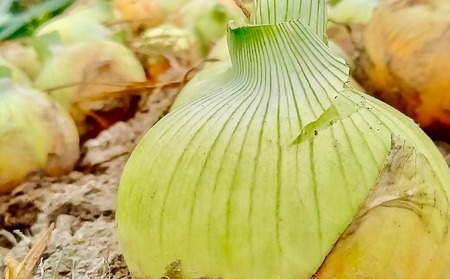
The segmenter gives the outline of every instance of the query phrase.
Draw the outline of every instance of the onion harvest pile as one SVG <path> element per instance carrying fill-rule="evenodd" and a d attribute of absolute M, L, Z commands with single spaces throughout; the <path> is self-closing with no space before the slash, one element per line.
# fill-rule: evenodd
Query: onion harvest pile
<path fill-rule="evenodd" d="M 348 83 L 349 69 L 342 59 L 333 54 L 325 43 L 326 1 L 308 0 L 258 0 L 252 13 L 252 24 L 238 27 L 229 25 L 228 38 L 232 67 L 229 74 L 211 74 L 209 87 L 199 97 L 181 105 L 161 119 L 144 137 L 134 151 L 125 168 L 119 189 L 116 218 L 119 238 L 127 265 L 136 278 L 226 278 L 230 279 L 321 278 L 447 278 L 450 273 L 449 223 L 450 172 L 442 156 L 432 142 L 412 120 L 398 111 L 376 99 L 353 89 Z"/>

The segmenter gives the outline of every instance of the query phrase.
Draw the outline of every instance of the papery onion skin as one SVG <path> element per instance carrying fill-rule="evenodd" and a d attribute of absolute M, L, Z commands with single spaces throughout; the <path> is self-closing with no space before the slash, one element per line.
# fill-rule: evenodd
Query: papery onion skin
<path fill-rule="evenodd" d="M 142 66 L 131 50 L 116 42 L 105 40 L 91 40 L 68 46 L 56 53 L 47 61 L 35 82 L 36 88 L 45 91 L 50 89 L 49 95 L 59 102 L 71 115 L 77 125 L 80 135 L 83 135 L 91 129 L 86 122 L 87 114 L 93 111 L 107 111 L 116 108 L 123 108 L 129 100 L 130 96 L 108 95 L 109 92 L 120 91 L 129 83 L 136 82 L 142 82 L 146 80 L 145 73 Z M 56 90 L 50 90 L 56 87 L 62 87 Z"/>
<path fill-rule="evenodd" d="M 414 119 L 425 130 L 435 139 L 450 141 L 449 129 L 450 125 L 450 119 L 447 114 L 450 109 L 450 99 L 447 94 L 450 90 L 450 84 L 448 76 L 450 61 L 450 55 L 448 48 L 450 41 L 450 34 L 448 30 L 450 26 L 450 19 L 448 15 L 450 6 L 448 1 L 411 1 L 398 0 L 394 1 L 386 1 L 377 8 L 364 33 L 364 47 L 360 56 L 356 63 L 355 78 L 371 94 L 395 107 Z"/>
<path fill-rule="evenodd" d="M 161 8 L 156 1 L 152 0 L 113 0 L 113 6 L 118 18 L 122 20 L 126 23 L 133 29 L 137 31 L 142 28 L 150 28 L 156 26 L 164 21 L 163 13 Z M 167 2 L 173 2 L 171 1 L 164 1 Z"/>
<path fill-rule="evenodd" d="M 434 278 L 444 279 L 450 263 L 450 257 L 439 257 L 449 253 L 450 171 L 442 156 L 433 143 L 412 120 L 391 107 L 348 86 L 348 68 L 342 59 L 331 53 L 323 41 L 322 27 L 313 31 L 299 19 L 283 23 L 229 28 L 229 44 L 233 67 L 231 75 L 217 77 L 209 92 L 167 114 L 148 132 L 133 152 L 124 170 L 119 188 L 116 219 L 119 239 L 129 270 L 138 278 L 156 278 L 176 272 L 178 278 L 191 279 L 204 277 L 237 279 L 310 278 L 426 278 L 426 271 L 433 270 Z M 395 248 L 397 257 L 384 260 L 388 255 L 373 249 L 372 243 L 379 243 L 381 252 Z M 398 150 L 404 150 L 408 158 L 418 158 L 404 164 L 394 156 Z M 370 217 L 374 221 L 360 225 L 361 215 Z M 333 255 L 343 255 L 350 261 L 336 262 Z M 396 249 L 398 238 L 384 236 L 398 234 L 404 245 Z M 381 235 L 369 224 L 383 224 Z M 396 219 L 405 220 L 399 229 Z M 414 254 L 419 251 L 427 251 L 419 257 Z M 383 221 L 391 213 L 392 218 Z"/>
<path fill-rule="evenodd" d="M 3 194 L 12 190 L 19 184 L 25 180 L 28 175 L 34 172 L 41 172 L 53 176 L 57 176 L 67 173 L 73 169 L 79 157 L 79 139 L 75 124 L 65 110 L 43 93 L 26 86 L 15 83 L 12 79 L 0 78 L 0 128 L 0 193 Z"/>
<path fill-rule="evenodd" d="M 147 76 L 155 82 L 166 79 L 166 80 L 171 78 L 164 74 L 171 74 L 169 70 L 170 66 L 181 68 L 185 67 L 189 69 L 195 66 L 200 59 L 195 36 L 189 31 L 170 24 L 166 24 L 146 30 L 140 35 L 140 39 L 133 44 L 133 48 L 137 50 L 136 52 L 141 53 L 142 58 L 140 59 L 143 63 L 146 70 Z"/>

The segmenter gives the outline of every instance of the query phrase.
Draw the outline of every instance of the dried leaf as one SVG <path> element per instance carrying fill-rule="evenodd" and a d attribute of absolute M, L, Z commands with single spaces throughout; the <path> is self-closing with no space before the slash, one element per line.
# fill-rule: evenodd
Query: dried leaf
<path fill-rule="evenodd" d="M 37 243 L 33 246 L 23 261 L 19 263 L 18 261 L 10 257 L 5 257 L 5 266 L 6 264 L 5 273 L 5 279 L 27 279 L 31 278 L 32 272 L 38 261 L 40 257 L 44 251 L 49 241 L 54 228 L 54 224 L 52 224 L 41 236 Z"/>

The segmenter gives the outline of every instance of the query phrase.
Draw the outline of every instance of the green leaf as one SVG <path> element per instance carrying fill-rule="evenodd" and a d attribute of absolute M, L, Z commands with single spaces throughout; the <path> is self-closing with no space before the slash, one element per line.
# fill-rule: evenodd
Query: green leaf
<path fill-rule="evenodd" d="M 2 24 L 3 25 L 9 18 L 11 16 L 9 12 L 12 5 L 12 0 L 4 0 L 0 2 L 0 24 Z"/>
<path fill-rule="evenodd" d="M 75 0 L 48 0 L 29 9 L 23 12 L 18 13 L 11 16 L 4 22 L 0 28 L 0 40 L 4 40 L 22 36 L 29 35 L 38 26 L 73 3 Z M 34 25 L 34 29 L 32 23 L 37 20 Z"/>

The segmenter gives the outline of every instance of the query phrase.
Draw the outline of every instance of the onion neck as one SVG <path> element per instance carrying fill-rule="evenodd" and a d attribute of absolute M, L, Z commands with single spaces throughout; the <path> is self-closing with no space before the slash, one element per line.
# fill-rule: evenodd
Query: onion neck
<path fill-rule="evenodd" d="M 328 92 L 340 92 L 348 80 L 349 69 L 344 60 L 332 53 L 325 43 L 318 38 L 313 31 L 299 20 L 279 24 L 271 25 L 248 26 L 229 29 L 229 45 L 231 58 L 236 77 L 247 82 L 257 79 L 274 85 L 287 84 L 286 82 L 303 85 L 308 82 L 308 86 L 313 89 L 316 85 L 327 89 Z M 271 91 L 277 88 L 272 87 Z"/>
<path fill-rule="evenodd" d="M 252 23 L 256 25 L 272 24 L 277 24 L 294 20 L 301 19 L 304 24 L 310 27 L 311 31 L 321 39 L 326 41 L 327 5 L 325 0 L 255 0 L 255 9 L 252 15 Z"/>

